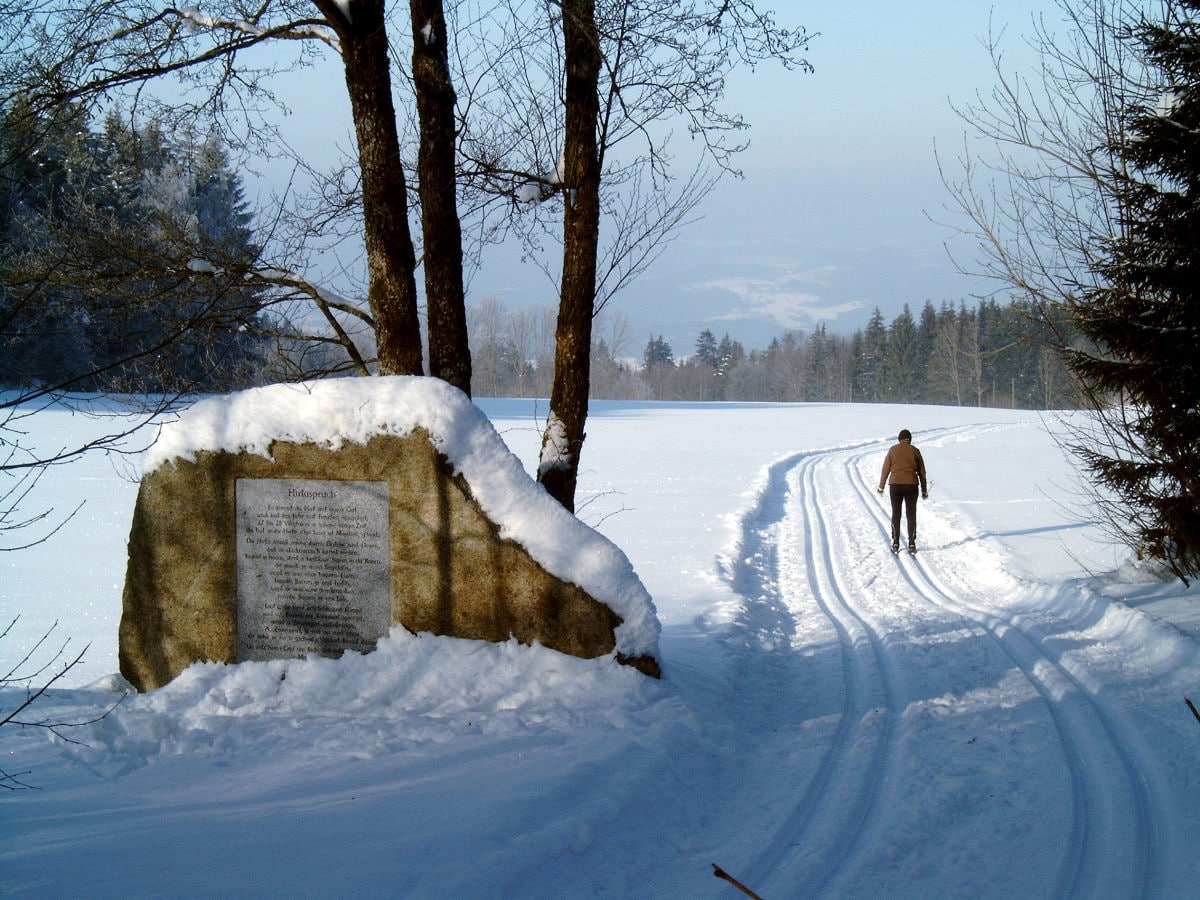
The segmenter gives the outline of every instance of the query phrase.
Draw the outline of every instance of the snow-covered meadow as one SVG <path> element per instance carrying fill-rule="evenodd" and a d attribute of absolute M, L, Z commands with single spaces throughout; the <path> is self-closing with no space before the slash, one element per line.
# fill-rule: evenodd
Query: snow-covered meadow
<path fill-rule="evenodd" d="M 55 737 L 44 728 L 0 727 L 0 768 L 34 788 L 0 792 L 0 891 L 7 895 L 164 896 L 737 897 L 737 889 L 712 875 L 714 862 L 764 897 L 1193 896 L 1200 880 L 1199 725 L 1183 702 L 1200 684 L 1200 595 L 1133 565 L 1086 518 L 1085 496 L 1052 436 L 1057 417 L 1017 411 L 854 405 L 594 403 L 581 482 L 581 516 L 624 551 L 656 604 L 664 678 L 657 682 L 609 660 L 582 661 L 547 650 L 392 633 L 372 655 L 194 667 L 162 690 L 126 698 L 108 716 Z M 90 720 L 120 699 L 116 638 L 137 458 L 93 456 L 47 472 L 29 503 L 77 514 L 44 544 L 0 556 L 0 618 L 21 617 L 0 648 L 5 672 L 57 621 L 49 648 L 87 649 L 83 662 L 32 709 L 50 722 Z M 928 462 L 932 498 L 921 505 L 920 555 L 893 557 L 887 546 L 884 501 L 874 491 L 883 454 L 901 426 L 911 429 Z M 536 465 L 540 403 L 482 399 L 480 405 L 528 471 Z M 32 444 L 50 450 L 114 425 L 54 408 L 21 422 Z M 0 692 L 6 711 L 21 694 L 12 686 Z"/>

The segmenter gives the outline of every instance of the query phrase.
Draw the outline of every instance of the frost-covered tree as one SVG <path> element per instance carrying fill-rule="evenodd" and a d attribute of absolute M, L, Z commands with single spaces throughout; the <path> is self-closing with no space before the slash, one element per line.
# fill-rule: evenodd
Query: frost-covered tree
<path fill-rule="evenodd" d="M 269 0 L 251 9 L 233 0 L 165 7 L 153 0 L 14 0 L 0 28 L 0 107 L 24 97 L 38 115 L 50 113 L 72 103 L 98 108 L 108 103 L 135 104 L 140 121 L 158 121 L 165 130 L 220 128 L 228 143 L 276 160 L 297 157 L 280 139 L 273 119 L 280 111 L 271 80 L 323 53 L 341 59 L 355 129 L 356 171 L 344 180 L 356 186 L 347 197 L 337 176 L 322 181 L 316 207 L 296 205 L 305 214 L 298 224 L 272 211 L 288 240 L 273 248 L 271 265 L 259 266 L 255 279 L 311 298 L 351 357 L 359 354 L 334 314 L 367 323 L 373 332 L 381 371 L 415 374 L 424 370 L 415 274 L 416 256 L 409 227 L 409 196 L 393 94 L 391 43 L 397 36 L 386 0 Z M 341 228 L 346 209 L 358 216 L 367 272 L 366 309 L 343 301 L 305 277 L 306 240 L 327 228 Z M 368 364 L 356 358 L 360 371 Z"/>
<path fill-rule="evenodd" d="M 0 165 L 7 200 L 0 212 L 0 225 L 9 237 L 0 256 L 0 343 L 4 350 L 0 381 L 45 391 L 60 389 L 119 390 L 142 393 L 215 389 L 254 382 L 263 366 L 259 292 L 239 275 L 258 255 L 238 178 L 219 143 L 185 134 L 169 137 L 154 127 L 135 129 L 110 115 L 102 130 L 93 133 L 81 111 L 60 123 L 41 121 L 31 134 L 8 128 L 0 139 L 7 165 Z"/>

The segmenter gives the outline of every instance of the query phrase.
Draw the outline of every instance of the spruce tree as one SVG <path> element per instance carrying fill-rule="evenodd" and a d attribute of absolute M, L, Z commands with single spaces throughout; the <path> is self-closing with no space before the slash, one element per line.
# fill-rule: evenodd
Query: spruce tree
<path fill-rule="evenodd" d="M 1096 403 L 1104 438 L 1100 445 L 1076 448 L 1099 483 L 1118 498 L 1108 517 L 1140 552 L 1165 561 L 1185 583 L 1200 571 L 1200 375 L 1196 350 L 1200 342 L 1200 2 L 1179 0 L 1161 21 L 1142 20 L 1124 35 L 1160 82 L 1145 98 L 1123 110 L 1122 129 L 1116 130 L 1110 151 L 1126 164 L 1118 195 L 1121 210 L 1119 234 L 1109 241 L 1098 269 L 1098 286 L 1086 292 L 1076 309 L 1079 328 L 1095 346 L 1093 351 L 1072 353 L 1068 360 Z"/>
<path fill-rule="evenodd" d="M 698 337 L 696 344 L 696 357 L 698 361 L 714 369 L 719 367 L 718 343 L 712 331 L 705 328 Z"/>
<path fill-rule="evenodd" d="M 244 275 L 259 252 L 251 237 L 252 217 L 224 148 L 214 140 L 201 142 L 189 133 L 169 137 L 153 126 L 133 127 L 112 113 L 98 133 L 91 130 L 83 111 L 48 119 L 17 111 L 0 120 L 0 350 L 0 384 L 81 390 L 124 390 L 138 393 L 220 389 L 252 383 L 261 377 L 264 354 L 259 291 L 246 285 Z"/>
<path fill-rule="evenodd" d="M 675 360 L 673 350 L 666 340 L 660 335 L 656 338 L 651 336 L 643 353 L 643 363 L 646 370 L 665 365 L 674 365 Z"/>
<path fill-rule="evenodd" d="M 56 223 L 76 208 L 88 167 L 91 140 L 84 111 L 72 107 L 59 110 L 52 116 L 35 116 L 27 106 L 19 104 L 5 111 L 0 126 L 0 380 L 0 385 L 25 385 L 55 382 L 61 374 L 86 368 L 90 363 L 86 337 L 87 315 L 80 308 L 77 294 L 56 275 L 67 267 L 58 262 L 66 257 L 64 235 Z M 48 268 L 45 259 L 57 264 Z"/>
<path fill-rule="evenodd" d="M 884 393 L 882 398 L 891 402 L 910 403 L 916 401 L 917 374 L 920 368 L 918 357 L 918 333 L 909 305 L 905 304 L 901 313 L 894 318 L 889 329 L 883 366 L 884 378 Z"/>
<path fill-rule="evenodd" d="M 745 356 L 745 351 L 740 343 L 732 339 L 726 331 L 719 344 L 717 350 L 719 371 L 724 375 L 737 365 Z"/>
<path fill-rule="evenodd" d="M 888 349 L 888 334 L 884 318 L 880 309 L 876 307 L 863 335 L 861 343 L 855 348 L 853 378 L 855 400 L 867 402 L 877 402 L 887 399 L 885 379 L 885 368 Z"/>

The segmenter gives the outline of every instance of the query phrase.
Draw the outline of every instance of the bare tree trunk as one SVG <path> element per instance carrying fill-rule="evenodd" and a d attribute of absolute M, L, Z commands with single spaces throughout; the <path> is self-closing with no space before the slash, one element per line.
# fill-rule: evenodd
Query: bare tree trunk
<path fill-rule="evenodd" d="M 565 66 L 564 207 L 564 257 L 559 310 L 556 332 L 555 376 L 550 405 L 550 420 L 543 441 L 538 477 L 544 488 L 568 510 L 574 511 L 580 455 L 585 434 L 590 378 L 590 356 L 600 216 L 599 194 L 601 167 L 597 143 L 598 83 L 601 61 L 593 0 L 563 0 L 562 9 Z"/>
<path fill-rule="evenodd" d="M 408 221 L 408 202 L 391 91 L 384 0 L 352 0 L 348 5 L 349 19 L 334 0 L 312 0 L 336 29 L 341 43 L 346 83 L 355 124 L 362 181 L 363 221 L 369 279 L 369 303 L 374 318 L 380 373 L 420 375 L 423 369 L 415 276 L 415 257 Z"/>
<path fill-rule="evenodd" d="M 413 73 L 421 135 L 418 158 L 418 186 L 421 203 L 426 297 L 428 312 L 429 372 L 470 394 L 472 369 L 465 309 L 461 226 L 457 209 L 455 96 L 448 64 L 448 37 L 442 0 L 410 0 L 413 40 Z"/>

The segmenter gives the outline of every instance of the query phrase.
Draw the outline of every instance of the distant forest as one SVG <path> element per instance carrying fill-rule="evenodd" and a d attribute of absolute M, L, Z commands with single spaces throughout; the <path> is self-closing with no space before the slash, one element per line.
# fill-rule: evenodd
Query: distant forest
<path fill-rule="evenodd" d="M 621 354 L 629 339 L 620 326 L 600 327 L 592 358 L 591 397 L 598 399 L 636 399 L 685 401 L 880 402 L 1046 409 L 1075 408 L 1080 402 L 1057 348 L 1071 339 L 1067 321 L 1050 323 L 1027 303 L 984 300 L 975 306 L 926 303 L 916 318 L 907 305 L 889 324 L 877 308 L 867 326 L 847 336 L 830 333 L 823 325 L 811 331 L 787 331 L 764 348 L 747 351 L 739 342 L 703 330 L 685 356 L 660 337 L 650 336 L 637 360 Z M 552 313 L 506 312 L 497 303 L 486 303 L 472 311 L 473 392 L 479 396 L 544 396 L 550 385 L 552 343 L 542 338 L 553 326 L 543 320 Z"/>
<path fill-rule="evenodd" d="M 253 219 L 225 150 L 213 138 L 132 127 L 113 116 L 94 131 L 81 113 L 30 140 L 0 121 L 0 383 L 133 392 L 228 390 L 302 374 L 345 371 L 344 361 L 326 357 L 314 367 L 312 343 L 288 339 L 270 313 L 270 294 L 245 285 L 234 273 L 253 265 L 258 252 Z M 603 313 L 595 325 L 590 394 L 595 398 L 681 401 L 880 402 L 1065 409 L 1078 404 L 1072 383 L 1055 348 L 1067 339 L 1065 321 L 1052 327 L 1026 303 L 1004 305 L 988 300 L 973 306 L 926 303 L 915 317 L 908 307 L 889 323 L 877 309 L 866 327 L 844 337 L 824 328 L 783 333 L 765 348 L 748 350 L 736 341 L 705 329 L 690 348 L 676 348 L 652 334 L 640 352 L 623 316 Z M 555 314 L 553 308 L 509 310 L 486 296 L 468 312 L 475 396 L 549 397 L 553 373 Z M 223 259 L 227 276 L 195 271 L 195 259 Z"/>
<path fill-rule="evenodd" d="M 44 121 L 11 109 L 0 121 L 0 385 L 146 393 L 224 390 L 262 381 L 270 350 L 264 327 L 262 293 L 233 275 L 197 273 L 196 259 L 219 259 L 248 265 L 256 258 L 252 214 L 243 198 L 241 181 L 219 139 L 183 132 L 165 133 L 153 126 L 134 128 L 113 113 L 97 131 L 83 112 Z"/>

